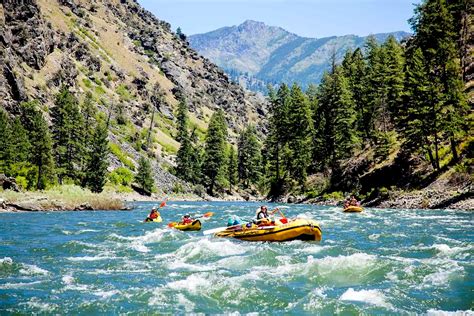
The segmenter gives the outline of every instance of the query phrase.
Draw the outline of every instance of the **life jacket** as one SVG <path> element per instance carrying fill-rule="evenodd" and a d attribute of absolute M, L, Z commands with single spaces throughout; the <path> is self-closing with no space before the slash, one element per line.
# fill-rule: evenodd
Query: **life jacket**
<path fill-rule="evenodd" d="M 159 215 L 156 211 L 156 213 L 151 212 L 153 213 L 150 213 L 149 218 L 154 219 L 158 218 L 159 216 Z"/>
<path fill-rule="evenodd" d="M 182 222 L 184 223 L 182 224 L 188 224 L 193 222 L 194 221 L 190 218 L 184 218 Z"/>
<path fill-rule="evenodd" d="M 265 211 L 261 210 L 258 212 L 257 213 L 257 220 L 264 219 L 264 218 L 268 218 L 268 214 Z"/>

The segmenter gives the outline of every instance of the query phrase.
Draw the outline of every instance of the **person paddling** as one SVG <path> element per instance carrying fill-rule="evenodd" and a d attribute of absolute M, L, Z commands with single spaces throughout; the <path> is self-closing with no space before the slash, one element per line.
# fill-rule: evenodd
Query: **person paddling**
<path fill-rule="evenodd" d="M 192 220 L 189 214 L 187 214 L 183 216 L 182 219 L 182 224 L 188 224 L 193 222 L 193 218 Z"/>
<path fill-rule="evenodd" d="M 150 213 L 146 219 L 145 218 L 146 223 L 148 221 L 152 221 L 158 218 L 159 216 L 160 218 L 160 214 L 155 207 L 153 207 Z"/>
<path fill-rule="evenodd" d="M 269 212 L 266 206 L 261 206 L 257 213 L 257 224 L 268 224 L 270 221 L 270 215 L 272 215 L 276 213 L 279 209 L 277 208 Z"/>

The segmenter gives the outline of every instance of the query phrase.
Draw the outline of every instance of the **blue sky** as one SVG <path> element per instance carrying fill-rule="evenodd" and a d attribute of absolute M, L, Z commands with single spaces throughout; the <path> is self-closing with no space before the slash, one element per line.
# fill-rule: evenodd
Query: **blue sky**
<path fill-rule="evenodd" d="M 170 23 L 174 31 L 179 25 L 184 33 L 188 35 L 207 32 L 225 26 L 237 25 L 248 19 L 264 22 L 269 25 L 278 26 L 302 36 L 319 38 L 327 36 L 353 34 L 364 36 L 373 33 L 377 33 L 397 31 L 411 31 L 407 21 L 413 14 L 414 4 L 420 3 L 422 0 L 138 0 L 146 9 L 154 13 L 157 17 Z"/>

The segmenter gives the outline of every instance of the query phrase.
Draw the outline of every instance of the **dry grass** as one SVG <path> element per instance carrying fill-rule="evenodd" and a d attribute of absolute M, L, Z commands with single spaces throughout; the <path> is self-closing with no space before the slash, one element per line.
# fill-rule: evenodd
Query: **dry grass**
<path fill-rule="evenodd" d="M 97 194 L 90 191 L 74 185 L 65 185 L 52 188 L 48 190 L 35 192 L 26 192 L 0 191 L 0 199 L 4 199 L 8 203 L 13 203 L 35 208 L 39 210 L 73 210 L 87 205 L 91 207 L 95 210 L 119 210 L 125 208 L 123 201 L 114 193 L 108 192 Z"/>

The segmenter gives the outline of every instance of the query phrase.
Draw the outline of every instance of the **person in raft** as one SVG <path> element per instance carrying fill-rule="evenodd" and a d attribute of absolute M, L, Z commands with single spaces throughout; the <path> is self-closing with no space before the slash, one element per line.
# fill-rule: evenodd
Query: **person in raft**
<path fill-rule="evenodd" d="M 145 221 L 153 221 L 153 220 L 158 218 L 159 216 L 160 218 L 160 214 L 155 207 L 153 207 L 150 213 L 146 219 Z"/>
<path fill-rule="evenodd" d="M 276 213 L 279 209 L 277 208 L 269 212 L 266 206 L 261 206 L 257 213 L 256 218 L 257 216 L 257 224 L 268 224 L 270 221 L 270 215 L 272 215 Z"/>
<path fill-rule="evenodd" d="M 183 216 L 182 219 L 182 224 L 189 224 L 193 222 L 193 218 L 192 220 L 189 214 L 187 214 Z"/>
<path fill-rule="evenodd" d="M 360 206 L 360 202 L 358 202 L 356 198 L 353 196 L 351 196 L 350 203 L 351 206 Z"/>

